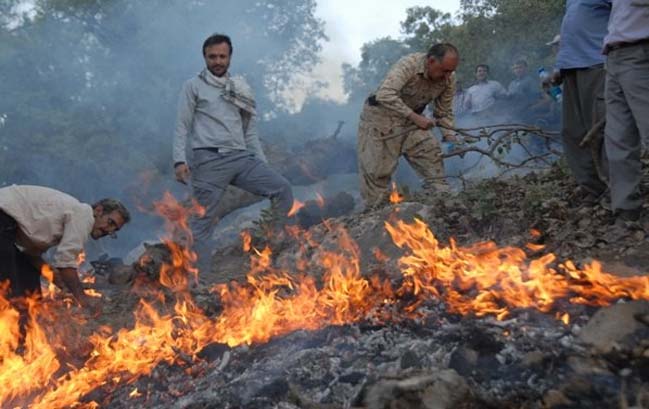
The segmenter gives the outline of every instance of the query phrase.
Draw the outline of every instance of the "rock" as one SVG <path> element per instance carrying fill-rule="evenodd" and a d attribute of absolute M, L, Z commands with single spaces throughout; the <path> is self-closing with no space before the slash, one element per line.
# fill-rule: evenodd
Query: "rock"
<path fill-rule="evenodd" d="M 380 409 L 389 408 L 412 409 L 450 409 L 457 408 L 471 398 L 469 388 L 465 380 L 453 370 L 440 370 L 442 371 L 424 373 L 399 380 L 391 379 L 383 379 L 369 387 L 365 400 L 367 409 Z"/>
<path fill-rule="evenodd" d="M 649 313 L 649 303 L 645 301 L 635 301 L 637 302 L 621 303 L 605 308 L 598 311 L 583 328 L 579 336 L 580 341 L 593 346 L 598 352 L 605 353 L 609 352 L 617 345 L 623 344 L 626 337 L 632 334 L 644 326 L 633 316 Z"/>

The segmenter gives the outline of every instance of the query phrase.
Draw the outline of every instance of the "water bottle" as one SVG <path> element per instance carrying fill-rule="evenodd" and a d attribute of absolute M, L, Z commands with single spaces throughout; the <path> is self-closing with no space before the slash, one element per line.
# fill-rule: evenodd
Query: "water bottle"
<path fill-rule="evenodd" d="M 560 87 L 556 85 L 551 85 L 545 90 L 555 102 L 562 103 L 562 91 Z M 538 74 L 540 79 L 542 83 L 548 79 L 549 79 L 550 75 L 543 66 L 538 69 Z"/>

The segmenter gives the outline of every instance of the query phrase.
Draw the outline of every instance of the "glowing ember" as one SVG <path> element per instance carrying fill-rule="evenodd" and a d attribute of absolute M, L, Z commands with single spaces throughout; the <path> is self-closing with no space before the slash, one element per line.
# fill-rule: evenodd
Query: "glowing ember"
<path fill-rule="evenodd" d="M 316 192 L 316 202 L 317 204 L 320 208 L 324 208 L 325 204 L 325 200 L 323 196 L 320 193 Z"/>
<path fill-rule="evenodd" d="M 301 202 L 297 200 L 294 200 L 292 207 L 289 211 L 288 213 L 288 217 L 291 217 L 297 214 L 298 211 L 303 207 L 304 207 L 304 203 Z"/>
<path fill-rule="evenodd" d="M 392 190 L 389 197 L 390 203 L 395 204 L 401 203 L 403 200 L 403 196 L 399 193 L 395 182 L 392 182 Z"/>

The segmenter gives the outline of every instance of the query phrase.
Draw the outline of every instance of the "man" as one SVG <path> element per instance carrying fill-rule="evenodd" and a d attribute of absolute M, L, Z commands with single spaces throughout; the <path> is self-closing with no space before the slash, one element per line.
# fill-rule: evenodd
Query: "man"
<path fill-rule="evenodd" d="M 215 34 L 205 39 L 202 50 L 206 68 L 185 83 L 179 99 L 178 113 L 173 146 L 173 156 L 176 179 L 185 184 L 190 180 L 195 200 L 206 210 L 204 216 L 192 218 L 191 225 L 199 258 L 199 267 L 208 267 L 209 239 L 216 221 L 215 215 L 219 201 L 229 184 L 233 185 L 255 194 L 269 198 L 274 204 L 279 220 L 283 220 L 291 209 L 293 202 L 292 190 L 287 180 L 267 165 L 257 133 L 255 102 L 251 89 L 243 78 L 232 76 L 228 72 L 233 50 L 230 38 L 225 35 Z M 189 164 L 185 154 L 188 139 L 192 153 Z"/>
<path fill-rule="evenodd" d="M 530 76 L 528 72 L 528 65 L 525 60 L 519 59 L 513 64 L 512 69 L 515 78 L 510 83 L 507 90 L 507 96 L 510 100 L 514 109 L 516 116 L 524 120 L 529 119 L 529 110 L 532 105 L 538 102 L 541 96 L 540 89 L 539 80 Z"/>
<path fill-rule="evenodd" d="M 433 126 L 440 125 L 444 140 L 455 141 L 456 137 L 450 129 L 454 127 L 454 118 L 452 106 L 455 93 L 455 71 L 459 61 L 459 53 L 453 45 L 446 43 L 433 45 L 427 53 L 415 53 L 407 55 L 394 64 L 374 94 L 367 99 L 360 117 L 357 148 L 359 160 L 360 190 L 366 206 L 371 207 L 386 201 L 389 195 L 389 183 L 398 163 L 399 158 L 402 154 L 423 180 L 425 189 L 442 191 L 448 191 L 448 186 L 445 181 L 440 144 L 429 131 Z M 422 115 L 425 108 L 432 101 L 434 105 L 434 120 Z M 414 126 L 419 129 L 411 130 Z"/>
<path fill-rule="evenodd" d="M 78 258 L 90 236 L 95 240 L 108 235 L 114 236 L 122 226 L 130 221 L 130 214 L 123 204 L 113 199 L 104 199 L 91 206 L 80 202 L 75 198 L 57 190 L 39 186 L 14 185 L 0 189 L 0 281 L 9 281 L 9 297 L 23 297 L 31 294 L 40 295 L 40 268 L 43 263 L 41 256 L 48 248 L 57 247 L 51 265 L 55 271 L 55 282 L 64 284 L 81 305 L 94 307 L 94 300 L 84 294 L 82 285 L 77 274 Z"/>
<path fill-rule="evenodd" d="M 475 73 L 476 83 L 467 90 L 467 95 L 465 99 L 465 108 L 475 115 L 480 116 L 488 112 L 487 110 L 495 104 L 497 99 L 505 97 L 508 93 L 499 82 L 488 79 L 490 69 L 488 65 L 484 64 L 476 65 Z"/>
<path fill-rule="evenodd" d="M 640 195 L 639 188 L 642 175 L 640 158 L 643 143 L 649 143 L 649 0 L 617 0 L 612 2 L 612 9 L 608 26 L 608 33 L 604 41 L 605 53 L 607 54 L 605 146 L 609 161 L 609 176 L 612 208 L 622 221 L 636 221 L 640 218 L 643 200 Z"/>
<path fill-rule="evenodd" d="M 604 154 L 598 149 L 593 156 L 593 150 L 590 146 L 580 147 L 579 144 L 587 132 L 605 115 L 604 94 L 604 68 L 601 50 L 610 13 L 610 0 L 568 0 L 561 27 L 559 50 L 556 63 L 557 71 L 552 75 L 551 82 L 556 86 L 563 82 L 562 123 L 562 137 L 567 164 L 580 187 L 576 193 L 575 200 L 581 204 L 592 205 L 597 203 L 607 187 L 598 174 L 597 163 L 604 163 Z"/>

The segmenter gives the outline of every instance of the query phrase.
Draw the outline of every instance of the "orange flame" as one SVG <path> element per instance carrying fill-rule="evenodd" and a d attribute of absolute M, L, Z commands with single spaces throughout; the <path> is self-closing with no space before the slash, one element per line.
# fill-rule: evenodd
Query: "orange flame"
<path fill-rule="evenodd" d="M 386 223 L 385 227 L 395 244 L 406 253 L 398 260 L 403 277 L 400 288 L 393 288 L 389 280 L 362 276 L 360 269 L 360 251 L 347 232 L 340 227 L 328 225 L 339 242 L 337 248 L 328 250 L 314 242 L 310 233 L 293 230 L 289 233 L 300 243 L 312 244 L 310 250 L 300 248 L 297 255 L 304 258 L 298 268 L 303 274 L 292 274 L 285 269 L 273 267 L 271 249 L 251 251 L 251 269 L 245 283 L 220 284 L 213 289 L 219 294 L 224 311 L 213 319 L 195 305 L 187 292 L 188 276 L 192 275 L 192 253 L 172 240 L 165 241 L 172 253 L 172 263 L 161 271 L 161 282 L 173 291 L 177 298 L 172 313 L 161 313 L 149 302 L 141 299 L 132 329 L 123 328 L 115 333 L 104 327 L 90 337 L 92 351 L 82 368 L 69 370 L 57 379 L 52 376 L 61 368 L 45 332 L 32 318 L 26 337 L 27 352 L 21 356 L 17 352 L 19 335 L 18 312 L 0 296 L 0 355 L 0 404 L 9 406 L 17 398 L 31 396 L 31 408 L 58 408 L 75 406 L 80 398 L 99 386 L 108 390 L 125 383 L 132 384 L 141 376 L 149 374 L 159 362 L 178 363 L 180 353 L 191 358 L 209 343 L 220 342 L 231 346 L 264 342 L 274 337 L 300 329 L 313 330 L 329 325 L 350 323 L 369 318 L 379 320 L 398 319 L 416 311 L 423 301 L 442 301 L 453 314 L 492 315 L 502 319 L 517 308 L 534 308 L 544 312 L 554 312 L 566 323 L 570 316 L 554 310 L 557 300 L 594 305 L 607 305 L 620 298 L 649 299 L 649 277 L 618 277 L 602 272 L 598 262 L 579 270 L 570 260 L 553 268 L 556 258 L 552 253 L 529 261 L 523 249 L 511 247 L 500 248 L 490 241 L 460 248 L 453 240 L 445 247 L 441 245 L 423 222 L 417 220 L 410 224 L 400 221 Z M 30 317 L 35 317 L 35 302 L 30 303 Z M 314 277 L 321 274 L 323 284 L 318 286 Z M 403 305 L 403 313 L 396 312 L 395 305 Z M 166 213 L 177 216 L 179 210 Z M 176 208 L 172 201 L 166 207 Z"/>
<path fill-rule="evenodd" d="M 303 207 L 304 207 L 304 203 L 301 202 L 297 200 L 294 200 L 292 207 L 289 211 L 288 213 L 288 217 L 291 217 L 297 214 L 298 211 Z"/>
<path fill-rule="evenodd" d="M 325 204 L 325 200 L 324 198 L 320 193 L 316 192 L 316 200 L 315 200 L 319 208 L 324 208 Z"/>
<path fill-rule="evenodd" d="M 395 204 L 401 203 L 403 200 L 403 196 L 399 193 L 395 182 L 392 182 L 392 190 L 389 197 L 390 203 Z"/>

